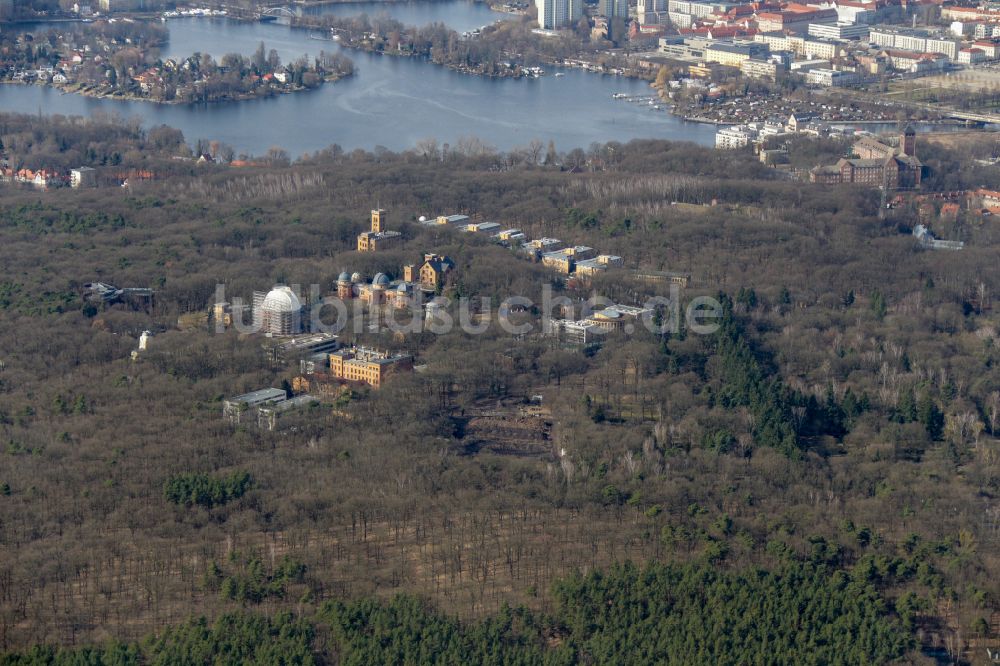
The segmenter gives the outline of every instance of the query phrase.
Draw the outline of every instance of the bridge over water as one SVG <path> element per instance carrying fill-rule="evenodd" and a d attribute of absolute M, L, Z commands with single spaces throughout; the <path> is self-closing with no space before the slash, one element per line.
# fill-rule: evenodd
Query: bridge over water
<path fill-rule="evenodd" d="M 259 21 L 268 22 L 274 22 L 286 25 L 290 24 L 292 18 L 301 16 L 301 9 L 294 10 L 287 6 L 281 6 L 277 7 L 270 7 L 259 12 L 257 17 Z"/>

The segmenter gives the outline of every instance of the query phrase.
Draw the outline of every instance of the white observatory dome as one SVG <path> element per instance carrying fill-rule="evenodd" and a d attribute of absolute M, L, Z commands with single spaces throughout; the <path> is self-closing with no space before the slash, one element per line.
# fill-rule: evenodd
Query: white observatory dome
<path fill-rule="evenodd" d="M 285 313 L 298 312 L 301 308 L 301 302 L 295 293 L 288 286 L 275 286 L 266 296 L 262 305 L 263 310 L 274 313 Z"/>

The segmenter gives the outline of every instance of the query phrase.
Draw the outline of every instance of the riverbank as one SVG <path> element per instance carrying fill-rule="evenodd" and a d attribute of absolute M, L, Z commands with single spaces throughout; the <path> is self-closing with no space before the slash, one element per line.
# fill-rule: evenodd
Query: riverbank
<path fill-rule="evenodd" d="M 599 51 L 595 54 L 587 52 L 579 41 L 570 35 L 556 39 L 537 37 L 526 22 L 498 20 L 476 32 L 475 37 L 433 24 L 423 26 L 405 25 L 398 21 L 374 24 L 365 16 L 338 16 L 325 15 L 295 17 L 290 20 L 290 27 L 309 31 L 311 39 L 323 39 L 322 34 L 327 34 L 342 47 L 373 54 L 422 59 L 456 72 L 496 79 L 536 78 L 544 74 L 542 67 L 579 68 L 589 72 L 647 80 L 650 74 L 632 66 L 617 52 Z M 532 55 L 518 63 L 519 53 L 507 61 L 497 56 L 515 51 L 511 45 L 521 45 L 526 39 L 533 44 Z"/>
<path fill-rule="evenodd" d="M 416 0 L 291 0 L 287 4 L 306 9 L 313 7 L 318 7 L 338 5 L 369 4 L 373 3 L 386 5 L 401 4 L 408 4 Z M 435 3 L 447 3 L 451 0 L 421 0 L 419 1 L 432 4 Z M 481 2 L 484 0 L 471 0 L 475 2 Z"/>
<path fill-rule="evenodd" d="M 495 60 L 483 60 L 473 57 L 453 58 L 445 62 L 437 58 L 437 44 L 431 39 L 420 38 L 416 34 L 425 29 L 412 26 L 401 26 L 400 34 L 393 38 L 389 35 L 373 32 L 368 25 L 359 30 L 353 27 L 353 21 L 330 16 L 310 16 L 292 18 L 290 28 L 308 32 L 311 39 L 323 39 L 314 33 L 331 35 L 331 39 L 341 47 L 376 55 L 423 60 L 446 68 L 459 73 L 495 79 L 535 78 L 543 74 L 540 68 Z M 460 38 L 457 32 L 449 29 L 450 36 L 454 36 L 456 43 L 469 47 L 475 42 Z M 402 41 L 407 34 L 414 35 L 407 42 Z M 497 22 L 496 27 L 503 22 Z"/>
<path fill-rule="evenodd" d="M 217 104 L 255 100 L 316 90 L 320 87 L 296 86 L 284 88 L 267 88 L 265 93 L 251 92 L 205 99 L 159 99 L 124 91 L 104 90 L 76 83 L 67 83 L 63 84 L 45 81 L 35 81 L 31 82 L 2 79 L 0 84 L 46 87 L 56 90 L 63 94 L 72 94 L 90 98 L 134 102 L 145 102 L 167 106 L 192 106 L 204 104 Z M 354 76 L 353 72 L 349 74 L 330 74 L 320 79 L 321 84 L 331 84 Z"/>

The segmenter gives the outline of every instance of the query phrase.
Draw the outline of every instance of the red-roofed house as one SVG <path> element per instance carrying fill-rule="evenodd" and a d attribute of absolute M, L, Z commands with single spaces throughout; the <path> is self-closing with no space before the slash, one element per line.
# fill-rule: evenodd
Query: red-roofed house
<path fill-rule="evenodd" d="M 973 43 L 972 48 L 982 51 L 986 59 L 993 60 L 1000 58 L 1000 43 L 996 40 L 978 40 Z"/>
<path fill-rule="evenodd" d="M 987 59 L 985 54 L 981 49 L 975 48 L 964 48 L 959 50 L 956 61 L 963 64 L 974 64 L 986 61 Z"/>
<path fill-rule="evenodd" d="M 809 23 L 836 23 L 838 19 L 837 10 L 832 8 L 824 9 L 793 3 L 786 5 L 781 11 L 765 11 L 756 13 L 757 27 L 760 32 L 778 32 L 807 33 Z"/>

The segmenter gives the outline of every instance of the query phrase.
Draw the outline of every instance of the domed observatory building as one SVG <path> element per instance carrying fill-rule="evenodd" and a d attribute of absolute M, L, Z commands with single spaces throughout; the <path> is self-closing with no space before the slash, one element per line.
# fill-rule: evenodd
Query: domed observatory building
<path fill-rule="evenodd" d="M 302 304 L 298 296 L 288 286 L 276 286 L 265 295 L 261 292 L 254 292 L 254 322 L 256 330 L 270 336 L 289 336 L 302 332 Z"/>

